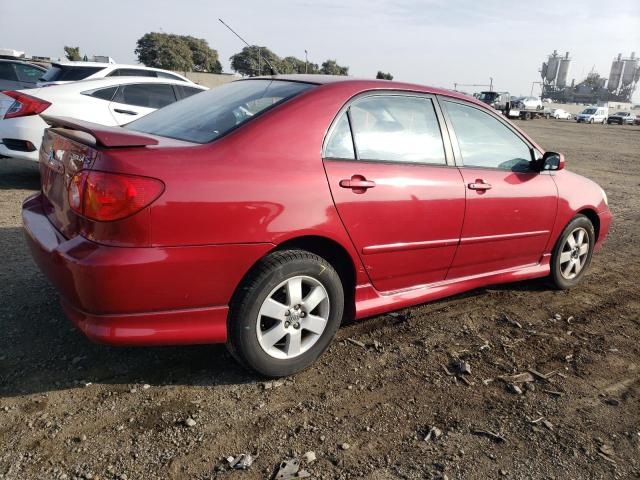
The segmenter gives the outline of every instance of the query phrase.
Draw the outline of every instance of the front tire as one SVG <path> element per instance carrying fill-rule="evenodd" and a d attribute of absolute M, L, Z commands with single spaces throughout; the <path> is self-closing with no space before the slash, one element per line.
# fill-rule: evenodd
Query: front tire
<path fill-rule="evenodd" d="M 583 215 L 576 215 L 564 229 L 555 246 L 552 255 L 550 280 L 557 289 L 568 289 L 580 283 L 591 261 L 595 239 L 595 233 L 593 225 L 589 219 Z"/>
<path fill-rule="evenodd" d="M 344 309 L 344 293 L 341 279 L 331 264 L 318 255 L 302 250 L 284 250 L 274 252 L 263 258 L 242 283 L 232 302 L 228 320 L 228 347 L 233 356 L 243 365 L 269 377 L 280 377 L 290 375 L 305 369 L 315 362 L 329 345 L 341 323 Z"/>

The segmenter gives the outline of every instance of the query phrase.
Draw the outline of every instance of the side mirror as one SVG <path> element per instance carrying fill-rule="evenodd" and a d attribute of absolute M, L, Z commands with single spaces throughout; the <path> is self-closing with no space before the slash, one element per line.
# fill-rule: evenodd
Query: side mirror
<path fill-rule="evenodd" d="M 564 169 L 565 165 L 565 158 L 562 153 L 550 152 L 545 152 L 541 161 L 541 171 L 547 170 L 548 171 L 555 171 Z"/>

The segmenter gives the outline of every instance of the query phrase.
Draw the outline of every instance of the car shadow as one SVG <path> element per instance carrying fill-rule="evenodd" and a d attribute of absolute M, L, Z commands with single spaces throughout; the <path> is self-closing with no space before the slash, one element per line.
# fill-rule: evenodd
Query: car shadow
<path fill-rule="evenodd" d="M 36 163 L 28 164 L 9 158 L 0 158 L 0 189 L 33 190 L 40 190 L 40 179 L 38 167 Z"/>
<path fill-rule="evenodd" d="M 20 228 L 0 228 L 0 249 L 3 253 L 3 267 L 0 271 L 0 385 L 0 398 L 9 398 L 26 394 L 37 394 L 85 386 L 89 384 L 113 385 L 115 389 L 128 389 L 135 385 L 148 384 L 154 386 L 177 385 L 208 386 L 262 382 L 264 378 L 240 367 L 222 345 L 147 347 L 114 347 L 92 343 L 68 321 L 59 305 L 57 292 L 48 283 L 31 259 Z M 529 281 L 478 289 L 431 303 L 436 309 L 440 302 L 486 294 L 488 290 L 517 290 L 538 291 L 546 289 L 543 282 Z M 370 332 L 388 326 L 390 321 L 398 321 L 398 316 L 381 315 L 373 318 L 346 324 L 347 329 L 357 323 Z"/>

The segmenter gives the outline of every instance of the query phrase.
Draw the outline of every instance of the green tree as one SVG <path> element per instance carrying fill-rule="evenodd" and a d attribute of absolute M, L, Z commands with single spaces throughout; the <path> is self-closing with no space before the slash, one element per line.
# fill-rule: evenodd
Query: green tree
<path fill-rule="evenodd" d="M 190 71 L 194 69 L 193 55 L 188 45 L 176 35 L 154 32 L 143 35 L 137 42 L 135 52 L 139 61 L 143 64 L 150 67 L 181 71 Z"/>
<path fill-rule="evenodd" d="M 183 36 L 182 39 L 188 46 L 192 53 L 192 57 L 194 65 L 194 70 L 199 72 L 222 73 L 222 66 L 219 60 L 217 51 L 209 47 L 208 43 L 205 39 L 201 39 L 190 36 Z"/>
<path fill-rule="evenodd" d="M 317 64 L 305 61 L 292 56 L 283 58 L 279 64 L 278 71 L 279 73 L 288 74 L 303 74 L 305 73 L 314 74 L 318 73 L 319 69 Z"/>
<path fill-rule="evenodd" d="M 237 53 L 230 57 L 231 64 L 231 68 L 242 75 L 250 76 L 267 75 L 271 74 L 269 66 L 264 59 L 267 59 L 277 71 L 282 61 L 278 56 L 266 47 L 253 45 L 248 47 L 244 47 L 241 52 Z"/>
<path fill-rule="evenodd" d="M 139 39 L 135 50 L 138 60 L 146 66 L 170 70 L 207 72 L 212 73 L 222 73 L 222 67 L 219 61 L 218 52 L 210 47 L 206 40 L 188 36 L 154 32 L 149 32 Z"/>
<path fill-rule="evenodd" d="M 393 80 L 393 78 L 394 78 L 392 74 L 387 72 L 387 73 L 380 71 L 378 71 L 376 77 L 376 79 Z"/>
<path fill-rule="evenodd" d="M 80 51 L 79 47 L 74 47 L 64 46 L 65 55 L 68 61 L 78 61 L 82 60 L 82 56 L 80 55 Z"/>
<path fill-rule="evenodd" d="M 341 75 L 345 76 L 349 74 L 348 73 L 349 67 L 341 66 L 334 60 L 329 59 L 323 62 L 320 73 L 328 75 Z"/>

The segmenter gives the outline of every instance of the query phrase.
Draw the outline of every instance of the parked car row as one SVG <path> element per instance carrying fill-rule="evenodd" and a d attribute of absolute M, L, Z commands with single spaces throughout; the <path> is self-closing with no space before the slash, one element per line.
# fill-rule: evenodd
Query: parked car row
<path fill-rule="evenodd" d="M 124 125 L 153 111 L 207 89 L 175 73 L 149 67 L 90 62 L 53 63 L 49 69 L 18 60 L 0 60 L 0 87 L 3 91 L 0 97 L 0 156 L 36 162 L 44 131 L 47 126 L 40 114 L 70 117 L 109 126 Z"/>

